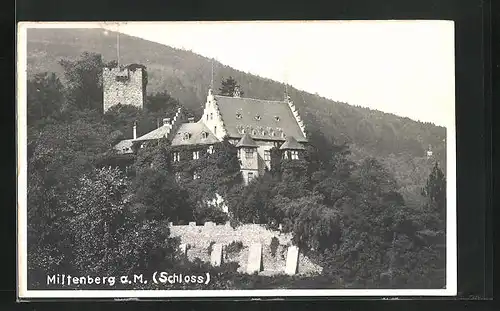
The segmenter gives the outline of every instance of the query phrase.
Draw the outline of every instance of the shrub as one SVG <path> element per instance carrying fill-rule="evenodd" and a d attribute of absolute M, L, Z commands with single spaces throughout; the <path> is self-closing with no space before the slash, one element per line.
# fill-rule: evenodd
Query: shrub
<path fill-rule="evenodd" d="M 271 239 L 270 248 L 271 254 L 274 258 L 276 255 L 276 254 L 278 247 L 280 244 L 278 238 L 274 237 Z"/>
<path fill-rule="evenodd" d="M 227 254 L 235 254 L 240 252 L 243 248 L 243 243 L 240 241 L 234 241 L 227 245 L 226 249 L 225 249 Z"/>

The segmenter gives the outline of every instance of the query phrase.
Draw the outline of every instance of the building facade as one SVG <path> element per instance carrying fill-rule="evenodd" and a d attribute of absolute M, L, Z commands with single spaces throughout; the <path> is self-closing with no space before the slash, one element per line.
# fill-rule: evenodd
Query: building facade
<path fill-rule="evenodd" d="M 241 98 L 237 92 L 232 96 L 225 96 L 215 95 L 209 90 L 201 118 L 195 122 L 194 118 L 183 119 L 180 108 L 172 119 L 165 118 L 162 126 L 142 136 L 122 141 L 115 148 L 121 153 L 132 153 L 137 149 L 145 147 L 148 142 L 165 139 L 173 147 L 172 161 L 195 160 L 199 158 L 201 154 L 212 152 L 214 144 L 220 143 L 226 138 L 237 148 L 243 178 L 246 184 L 264 173 L 266 169 L 270 169 L 271 161 L 271 148 L 277 148 L 282 151 L 284 159 L 298 160 L 307 142 L 307 138 L 304 125 L 293 103 L 287 95 L 283 101 L 274 101 L 246 98 Z M 174 150 L 190 149 L 189 153 Z M 195 172 L 192 178 L 197 178 Z"/>

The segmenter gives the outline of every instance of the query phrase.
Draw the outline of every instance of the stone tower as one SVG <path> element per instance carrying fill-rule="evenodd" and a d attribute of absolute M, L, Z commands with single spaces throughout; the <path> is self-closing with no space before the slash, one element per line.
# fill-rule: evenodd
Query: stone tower
<path fill-rule="evenodd" d="M 105 112 L 112 107 L 119 104 L 126 105 L 132 105 L 142 109 L 144 104 L 145 86 L 143 83 L 143 79 L 146 74 L 145 69 L 141 67 L 133 68 L 129 67 L 113 68 L 104 67 L 103 72 L 103 112 Z"/>

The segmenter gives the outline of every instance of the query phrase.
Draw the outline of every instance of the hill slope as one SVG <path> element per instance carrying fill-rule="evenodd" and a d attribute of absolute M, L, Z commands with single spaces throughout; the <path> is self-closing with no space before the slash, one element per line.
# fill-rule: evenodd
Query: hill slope
<path fill-rule="evenodd" d="M 373 156 L 384 159 L 393 154 L 390 158 L 395 158 L 401 161 L 411 161 L 416 158 L 423 160 L 426 148 L 431 144 L 436 157 L 445 169 L 445 128 L 381 112 L 334 101 L 293 88 L 289 88 L 290 95 L 302 115 L 308 129 L 318 129 L 338 142 L 350 142 L 356 157 Z M 211 77 L 211 60 L 191 52 L 177 49 L 131 36 L 120 35 L 120 61 L 125 64 L 132 63 L 141 63 L 147 67 L 149 79 L 148 93 L 166 90 L 184 105 L 200 113 L 204 104 Z M 58 64 L 59 59 L 64 58 L 75 59 L 84 51 L 101 53 L 105 61 L 116 59 L 116 36 L 112 33 L 105 35 L 103 31 L 98 29 L 29 29 L 28 34 L 28 76 L 44 71 L 55 72 L 62 76 L 62 68 Z M 240 84 L 246 96 L 271 100 L 282 99 L 284 88 L 283 84 L 234 69 L 217 62 L 214 82 L 217 90 L 223 77 L 233 76 Z"/>

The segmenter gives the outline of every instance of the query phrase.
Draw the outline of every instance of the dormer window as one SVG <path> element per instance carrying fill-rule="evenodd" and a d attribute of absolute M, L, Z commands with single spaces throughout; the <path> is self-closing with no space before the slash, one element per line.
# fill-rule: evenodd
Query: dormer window
<path fill-rule="evenodd" d="M 237 118 L 240 119 L 242 118 L 241 112 L 240 114 L 239 111 L 236 115 Z"/>
<path fill-rule="evenodd" d="M 261 119 L 260 115 L 256 115 L 255 118 L 255 120 L 261 120 Z"/>
<path fill-rule="evenodd" d="M 273 131 L 270 133 L 272 134 L 270 135 L 274 137 L 276 135 L 274 131 Z"/>
<path fill-rule="evenodd" d="M 191 137 L 190 133 L 184 133 L 184 135 L 183 139 L 186 140 L 190 139 L 190 135 Z"/>
<path fill-rule="evenodd" d="M 255 136 L 257 133 L 254 129 L 252 132 L 252 136 L 253 134 Z"/>
<path fill-rule="evenodd" d="M 281 121 L 280 120 L 279 116 L 275 116 L 275 120 L 277 121 Z"/>
<path fill-rule="evenodd" d="M 263 136 L 266 136 L 267 134 L 266 130 L 265 132 L 264 130 L 262 133 Z"/>
<path fill-rule="evenodd" d="M 245 134 L 246 132 L 245 128 L 244 130 L 243 128 L 241 131 L 242 134 Z"/>
<path fill-rule="evenodd" d="M 208 137 L 208 133 L 206 132 L 202 132 L 202 137 L 203 139 L 207 139 Z"/>
<path fill-rule="evenodd" d="M 284 139 L 286 136 L 286 135 L 283 131 L 282 136 Z"/>

